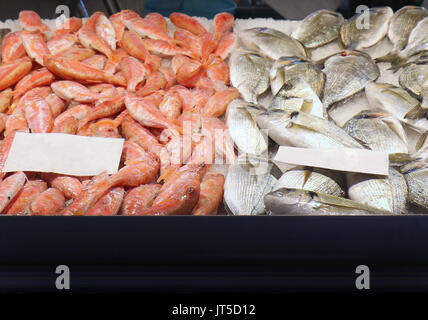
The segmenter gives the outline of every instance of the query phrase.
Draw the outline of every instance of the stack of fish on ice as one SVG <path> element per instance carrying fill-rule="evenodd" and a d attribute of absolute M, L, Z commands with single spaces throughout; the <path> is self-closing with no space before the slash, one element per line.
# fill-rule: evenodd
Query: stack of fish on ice
<path fill-rule="evenodd" d="M 407 6 L 394 13 L 389 7 L 372 8 L 369 12 L 367 28 L 361 27 L 363 13 L 346 20 L 338 13 L 322 10 L 315 12 L 286 30 L 278 30 L 264 26 L 247 28 L 244 21 L 237 21 L 235 27 L 241 46 L 230 58 L 230 77 L 232 85 L 238 89 L 243 99 L 233 101 L 228 107 L 226 119 L 230 134 L 238 150 L 246 154 L 247 162 L 230 166 L 225 185 L 224 201 L 231 214 L 300 214 L 307 215 L 350 214 L 402 214 L 428 211 L 428 119 L 428 11 L 424 8 Z M 275 164 L 266 155 L 272 155 L 275 145 L 283 145 L 307 148 L 362 148 L 389 153 L 390 168 L 388 177 L 302 167 L 288 168 L 280 177 L 274 173 Z M 265 172 L 254 174 L 254 169 L 264 163 Z"/>

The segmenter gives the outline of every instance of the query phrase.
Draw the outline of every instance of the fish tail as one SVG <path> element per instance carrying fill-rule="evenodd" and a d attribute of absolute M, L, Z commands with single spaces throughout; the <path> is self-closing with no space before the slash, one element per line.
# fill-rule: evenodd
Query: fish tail
<path fill-rule="evenodd" d="M 418 104 L 418 105 L 413 108 L 406 113 L 404 117 L 406 119 L 418 119 L 424 116 L 424 109 L 420 107 L 422 106 Z"/>
<path fill-rule="evenodd" d="M 428 89 L 424 89 L 427 90 L 422 94 L 422 98 L 421 107 L 424 111 L 425 112 L 425 116 L 428 116 Z"/>

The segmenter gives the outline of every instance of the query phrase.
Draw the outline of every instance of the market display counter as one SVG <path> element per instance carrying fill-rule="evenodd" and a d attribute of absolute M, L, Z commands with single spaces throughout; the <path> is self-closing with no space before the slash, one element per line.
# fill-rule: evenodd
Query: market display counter
<path fill-rule="evenodd" d="M 335 290 L 356 292 L 355 281 L 358 276 L 355 272 L 358 265 L 367 265 L 370 271 L 370 289 L 374 291 L 391 290 L 420 290 L 428 285 L 428 249 L 426 245 L 428 232 L 427 218 L 423 216 L 355 217 L 243 217 L 218 216 L 207 217 L 1 217 L 0 232 L 0 290 L 39 291 L 55 291 L 55 270 L 58 265 L 67 265 L 70 269 L 70 282 L 73 292 L 88 289 L 93 291 L 128 290 L 163 292 L 173 289 L 177 292 L 225 290 L 242 291 L 261 290 L 265 292 Z"/>

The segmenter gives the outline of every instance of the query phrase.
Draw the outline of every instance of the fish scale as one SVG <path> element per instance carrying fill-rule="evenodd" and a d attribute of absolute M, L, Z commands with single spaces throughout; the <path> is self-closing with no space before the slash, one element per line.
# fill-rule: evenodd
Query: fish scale
<path fill-rule="evenodd" d="M 401 137 L 380 117 L 375 116 L 370 118 L 370 112 L 365 112 L 363 111 L 345 124 L 344 129 L 348 134 L 364 144 L 364 145 L 372 150 L 386 152 L 390 154 L 399 153 L 408 153 L 408 149 L 405 141 L 403 141 Z M 364 117 L 369 115 L 369 118 Z"/>
<path fill-rule="evenodd" d="M 420 162 L 415 162 L 409 164 L 401 169 L 407 182 L 409 190 L 409 200 L 411 203 L 424 209 L 426 211 L 423 213 L 428 213 L 428 195 L 426 191 L 428 187 L 428 168 L 426 163 Z"/>
<path fill-rule="evenodd" d="M 380 74 L 379 68 L 368 55 L 360 52 L 352 51 L 345 51 L 331 57 L 325 62 L 325 67 L 322 71 L 326 74 L 326 80 L 324 88 L 323 102 L 327 109 L 334 103 L 345 99 L 355 94 L 364 89 L 366 85 L 378 78 Z"/>

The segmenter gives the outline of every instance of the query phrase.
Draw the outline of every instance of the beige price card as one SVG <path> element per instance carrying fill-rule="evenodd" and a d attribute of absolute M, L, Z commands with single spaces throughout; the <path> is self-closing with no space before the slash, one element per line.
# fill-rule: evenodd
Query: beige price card
<path fill-rule="evenodd" d="M 47 172 L 51 172 L 76 176 L 92 176 L 100 173 L 106 171 L 110 174 L 117 172 L 119 166 L 124 140 L 124 139 L 93 137 L 89 137 L 58 133 L 29 133 L 18 132 L 17 131 L 2 172 L 26 171 Z"/>
<path fill-rule="evenodd" d="M 320 149 L 300 148 L 284 146 L 280 146 L 274 160 L 290 164 L 324 168 L 329 169 L 342 171 L 355 172 L 383 175 L 388 175 L 389 158 L 387 153 L 374 151 L 363 149 L 352 149 L 348 148 L 332 149 Z"/>

